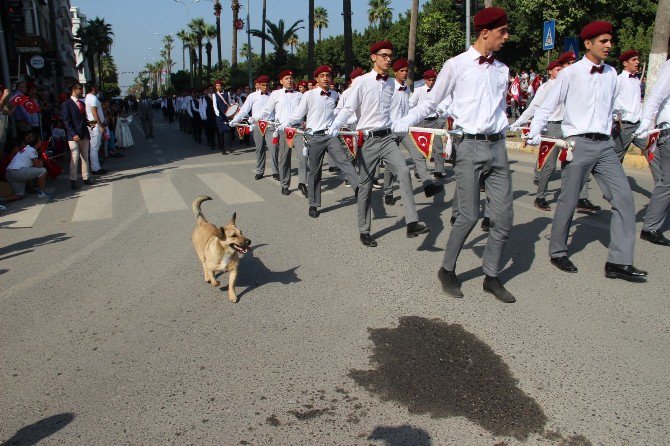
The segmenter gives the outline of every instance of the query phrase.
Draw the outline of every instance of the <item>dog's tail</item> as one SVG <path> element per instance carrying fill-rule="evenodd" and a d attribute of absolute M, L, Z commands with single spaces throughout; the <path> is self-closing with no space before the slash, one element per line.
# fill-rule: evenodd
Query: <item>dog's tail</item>
<path fill-rule="evenodd" d="M 213 199 L 210 197 L 205 195 L 201 195 L 194 200 L 192 204 L 192 210 L 195 216 L 204 218 L 204 216 L 201 211 L 201 206 L 202 202 L 207 201 Z"/>

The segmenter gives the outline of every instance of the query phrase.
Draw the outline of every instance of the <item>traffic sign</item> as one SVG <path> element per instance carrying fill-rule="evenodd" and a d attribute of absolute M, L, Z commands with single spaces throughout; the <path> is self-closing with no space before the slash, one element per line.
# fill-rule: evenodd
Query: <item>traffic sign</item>
<path fill-rule="evenodd" d="M 543 50 L 550 50 L 554 49 L 555 37 L 555 20 L 544 21 L 543 34 Z"/>
<path fill-rule="evenodd" d="M 579 42 L 577 37 L 568 37 L 564 38 L 564 52 L 573 52 L 577 57 L 579 54 Z"/>

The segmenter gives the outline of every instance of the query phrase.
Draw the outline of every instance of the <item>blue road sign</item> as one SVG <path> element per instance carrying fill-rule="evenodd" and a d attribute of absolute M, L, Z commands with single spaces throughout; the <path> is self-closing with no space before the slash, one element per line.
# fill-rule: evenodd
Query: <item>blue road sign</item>
<path fill-rule="evenodd" d="M 544 21 L 543 34 L 543 50 L 550 50 L 554 49 L 555 43 L 555 20 Z"/>
<path fill-rule="evenodd" d="M 571 51 L 574 52 L 577 57 L 579 56 L 579 42 L 577 37 L 568 37 L 564 38 L 564 51 L 567 52 Z"/>

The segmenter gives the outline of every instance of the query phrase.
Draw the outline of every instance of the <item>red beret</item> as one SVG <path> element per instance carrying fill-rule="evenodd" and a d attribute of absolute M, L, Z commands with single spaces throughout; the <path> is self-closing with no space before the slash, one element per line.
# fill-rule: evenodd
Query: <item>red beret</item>
<path fill-rule="evenodd" d="M 437 73 L 434 70 L 430 69 L 428 70 L 426 70 L 423 74 L 423 78 L 424 80 L 436 78 L 437 77 Z"/>
<path fill-rule="evenodd" d="M 607 21 L 596 21 L 588 24 L 583 28 L 580 34 L 580 39 L 583 40 L 592 39 L 601 35 L 606 34 L 613 35 L 613 28 L 611 23 Z"/>
<path fill-rule="evenodd" d="M 354 68 L 356 69 L 353 69 L 350 75 L 350 79 L 352 80 L 361 75 L 364 74 L 364 70 L 362 68 L 358 67 Z"/>
<path fill-rule="evenodd" d="M 576 56 L 574 52 L 570 51 L 569 52 L 565 52 L 560 55 L 556 62 L 562 65 L 563 65 L 568 62 L 576 60 Z"/>
<path fill-rule="evenodd" d="M 634 57 L 639 57 L 639 55 L 638 51 L 632 49 L 627 51 L 626 51 L 621 54 L 618 59 L 622 63 Z"/>
<path fill-rule="evenodd" d="M 285 69 L 287 70 L 283 70 L 279 73 L 278 78 L 280 80 L 286 76 L 292 76 L 293 74 L 293 72 L 289 70 Z"/>
<path fill-rule="evenodd" d="M 332 75 L 332 70 L 330 66 L 326 65 L 322 65 L 318 67 L 317 67 L 313 74 L 315 79 L 316 78 L 317 78 L 319 74 L 324 73 L 331 73 Z"/>
<path fill-rule="evenodd" d="M 409 64 L 407 59 L 397 59 L 399 60 L 395 61 L 392 67 L 394 72 L 404 68 L 406 68 L 410 65 Z"/>
<path fill-rule="evenodd" d="M 393 45 L 390 41 L 386 40 L 384 41 L 376 42 L 370 46 L 370 53 L 371 55 L 376 53 L 383 49 L 391 50 L 392 51 L 394 50 Z"/>
<path fill-rule="evenodd" d="M 547 71 L 550 71 L 556 68 L 561 66 L 562 64 L 557 61 L 553 61 L 547 65 Z"/>
<path fill-rule="evenodd" d="M 214 81 L 214 85 L 223 85 L 223 81 L 219 79 L 218 79 Z"/>
<path fill-rule="evenodd" d="M 508 24 L 508 18 L 504 9 L 496 7 L 488 7 L 478 12 L 474 17 L 474 23 L 475 33 L 485 29 L 491 30 Z"/>
<path fill-rule="evenodd" d="M 307 87 L 308 86 L 308 82 L 304 80 L 298 83 L 299 86 Z"/>
<path fill-rule="evenodd" d="M 255 81 L 255 83 L 268 83 L 270 82 L 270 78 L 266 75 L 260 75 Z"/>

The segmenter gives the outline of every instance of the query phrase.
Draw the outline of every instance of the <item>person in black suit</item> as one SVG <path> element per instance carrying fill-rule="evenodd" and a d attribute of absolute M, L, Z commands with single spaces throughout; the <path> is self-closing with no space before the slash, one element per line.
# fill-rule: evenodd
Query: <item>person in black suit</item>
<path fill-rule="evenodd" d="M 80 99 L 83 93 L 83 89 L 81 83 L 75 83 L 70 86 L 70 91 L 71 95 L 69 99 L 63 102 L 61 112 L 62 120 L 65 125 L 68 143 L 71 152 L 70 171 L 71 189 L 78 189 L 78 181 L 79 161 L 81 158 L 82 166 L 82 176 L 84 184 L 89 185 L 94 184 L 89 175 L 89 151 L 90 137 L 84 102 Z"/>
<path fill-rule="evenodd" d="M 203 119 L 203 123 L 206 139 L 210 150 L 216 150 L 216 132 L 217 128 L 216 123 L 216 116 L 213 104 L 213 88 L 209 86 L 206 87 L 204 97 L 200 107 L 205 107 L 205 119 Z"/>

